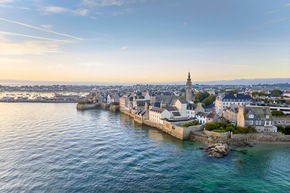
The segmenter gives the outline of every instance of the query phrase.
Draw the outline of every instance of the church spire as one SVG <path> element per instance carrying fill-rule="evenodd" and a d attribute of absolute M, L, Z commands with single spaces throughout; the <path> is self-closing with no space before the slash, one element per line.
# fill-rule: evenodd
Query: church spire
<path fill-rule="evenodd" d="M 186 101 L 189 102 L 192 100 L 192 84 L 190 74 L 190 72 L 188 72 L 188 76 L 186 84 Z"/>

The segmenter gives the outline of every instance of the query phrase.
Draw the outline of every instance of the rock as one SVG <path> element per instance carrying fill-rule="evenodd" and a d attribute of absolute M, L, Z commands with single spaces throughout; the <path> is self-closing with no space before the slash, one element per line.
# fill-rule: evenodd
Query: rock
<path fill-rule="evenodd" d="M 205 150 L 207 154 L 211 157 L 221 158 L 227 155 L 229 150 L 228 146 L 226 144 L 218 143 L 213 145 L 212 145 L 206 148 Z"/>

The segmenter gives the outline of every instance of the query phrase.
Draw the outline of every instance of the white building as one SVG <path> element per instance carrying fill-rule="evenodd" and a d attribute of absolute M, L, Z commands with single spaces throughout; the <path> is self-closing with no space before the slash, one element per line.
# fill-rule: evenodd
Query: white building
<path fill-rule="evenodd" d="M 171 114 L 167 109 L 163 108 L 156 107 L 152 107 L 149 111 L 149 121 L 150 121 L 154 123 L 160 123 L 161 120 L 167 118 L 165 119 L 170 119 L 171 115 Z"/>
<path fill-rule="evenodd" d="M 174 105 L 178 110 L 181 116 L 183 117 L 187 117 L 187 101 L 183 100 L 182 100 L 178 99 L 180 100 L 175 101 Z"/>
<path fill-rule="evenodd" d="M 200 112 L 196 114 L 196 118 L 200 124 L 204 125 L 205 124 L 211 122 L 217 121 L 217 115 L 213 112 L 208 113 Z"/>
<path fill-rule="evenodd" d="M 247 95 L 239 94 L 227 94 L 224 96 L 220 96 L 216 98 L 215 105 L 215 110 L 218 115 L 221 116 L 223 111 L 225 107 L 229 107 L 230 105 L 234 105 L 243 106 L 250 105 L 252 101 L 252 100 L 251 96 Z"/>

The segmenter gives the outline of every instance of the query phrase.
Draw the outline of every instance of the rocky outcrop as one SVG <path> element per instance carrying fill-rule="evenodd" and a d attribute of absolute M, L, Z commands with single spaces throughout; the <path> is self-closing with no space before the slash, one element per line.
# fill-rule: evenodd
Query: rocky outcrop
<path fill-rule="evenodd" d="M 212 145 L 206 148 L 205 150 L 208 155 L 208 156 L 217 158 L 221 158 L 227 155 L 228 155 L 229 147 L 225 144 L 221 143 L 217 143 L 217 144 Z"/>

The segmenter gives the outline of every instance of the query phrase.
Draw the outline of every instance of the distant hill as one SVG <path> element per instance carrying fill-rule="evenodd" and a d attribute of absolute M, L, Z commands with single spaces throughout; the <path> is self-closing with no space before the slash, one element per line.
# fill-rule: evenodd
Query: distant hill
<path fill-rule="evenodd" d="M 139 82 L 133 83 L 122 83 L 96 82 L 74 82 L 52 81 L 42 81 L 20 80 L 9 80 L 5 79 L 1 80 L 0 78 L 0 85 L 20 86 L 23 85 L 128 85 L 139 84 L 137 83 Z M 243 79 L 229 80 L 225 80 L 209 81 L 203 82 L 197 81 L 199 82 L 192 81 L 193 84 L 210 85 L 248 85 L 269 84 L 286 83 L 290 84 L 290 78 L 272 78 L 268 79 Z M 185 84 L 185 81 L 181 81 L 177 82 L 162 82 L 148 83 L 149 84 L 174 84 L 181 85 Z M 138 83 L 140 84 L 147 84 L 147 83 Z"/>
<path fill-rule="evenodd" d="M 200 82 L 196 84 L 201 84 L 218 85 L 248 85 L 253 84 L 251 85 L 266 84 L 273 84 L 282 83 L 286 83 L 290 84 L 290 78 L 272 78 L 268 79 L 245 79 L 227 80 L 212 81 L 204 82 Z"/>

